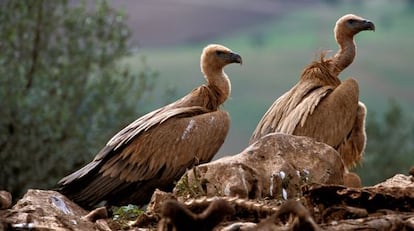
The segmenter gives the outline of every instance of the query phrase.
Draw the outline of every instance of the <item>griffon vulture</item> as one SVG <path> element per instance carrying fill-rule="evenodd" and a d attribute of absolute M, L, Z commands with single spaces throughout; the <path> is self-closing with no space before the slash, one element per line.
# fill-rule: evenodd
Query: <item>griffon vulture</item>
<path fill-rule="evenodd" d="M 201 57 L 201 69 L 207 83 L 193 90 L 187 95 L 177 101 L 149 113 L 139 118 L 117 133 L 95 157 L 92 162 L 75 172 L 65 177 L 59 181 L 60 186 L 59 191 L 80 205 L 86 207 L 91 207 L 102 201 L 106 201 L 106 205 L 119 205 L 131 203 L 138 205 L 147 204 L 155 188 L 169 191 L 185 171 L 192 166 L 210 161 L 223 143 L 228 132 L 230 123 L 229 114 L 219 108 L 230 95 L 231 87 L 229 79 L 222 69 L 227 65 L 233 63 L 242 63 L 242 57 L 223 46 L 214 44 L 204 48 Z"/>
<path fill-rule="evenodd" d="M 365 123 L 366 108 L 363 103 L 359 102 L 359 89 L 357 81 L 353 78 L 346 79 L 342 83 L 338 77 L 339 73 L 352 63 L 356 54 L 356 46 L 354 40 L 354 36 L 361 31 L 368 30 L 375 30 L 374 24 L 370 21 L 355 15 L 349 14 L 340 18 L 336 23 L 334 31 L 335 38 L 339 46 L 338 52 L 332 57 L 328 59 L 323 58 L 326 53 L 322 53 L 320 61 L 315 61 L 305 68 L 298 83 L 290 90 L 277 99 L 264 115 L 258 124 L 249 142 L 252 143 L 268 133 L 279 132 L 296 135 L 312 137 L 333 147 L 340 153 L 347 168 L 351 167 L 360 161 L 366 144 Z"/>

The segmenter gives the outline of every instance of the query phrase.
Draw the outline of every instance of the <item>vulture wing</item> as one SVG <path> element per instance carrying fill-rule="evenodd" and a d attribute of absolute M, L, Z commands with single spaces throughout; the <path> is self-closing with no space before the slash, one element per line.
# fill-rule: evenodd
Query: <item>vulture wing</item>
<path fill-rule="evenodd" d="M 268 133 L 277 132 L 312 137 L 321 142 L 326 143 L 334 147 L 338 147 L 344 139 L 350 132 L 354 123 L 358 104 L 358 97 L 359 93 L 357 81 L 353 79 L 348 79 L 338 86 L 327 85 L 323 86 L 315 84 L 311 81 L 301 81 L 290 90 L 279 98 L 274 103 L 265 114 L 259 123 L 250 141 L 251 144 Z"/>
<path fill-rule="evenodd" d="M 148 129 L 145 133 L 132 139 L 130 143 L 124 147 L 113 150 L 116 154 L 107 161 L 103 165 L 100 171 L 103 176 L 117 177 L 122 180 L 128 182 L 141 181 L 151 179 L 155 177 L 164 178 L 169 178 L 183 174 L 185 170 L 193 165 L 210 161 L 221 146 L 224 141 L 230 126 L 230 119 L 228 113 L 223 111 L 216 111 L 207 113 L 182 117 L 178 115 L 163 122 L 152 129 Z M 164 169 L 165 165 L 169 167 Z"/>
<path fill-rule="evenodd" d="M 295 128 L 299 125 L 303 126 L 308 116 L 312 114 L 321 99 L 331 92 L 335 88 L 331 86 L 322 86 L 311 81 L 301 81 L 292 88 L 292 89 L 277 99 L 264 115 L 253 134 L 251 138 L 250 143 L 257 141 L 261 137 L 269 133 L 276 132 L 280 132 L 288 134 L 294 134 Z"/>
<path fill-rule="evenodd" d="M 230 118 L 227 112 L 221 111 L 207 112 L 202 107 L 195 106 L 180 108 L 162 108 L 136 120 L 112 138 L 108 143 L 98 154 L 92 162 L 76 172 L 62 179 L 59 183 L 63 186 L 72 184 L 61 189 L 72 195 L 72 199 L 82 205 L 88 206 L 93 205 L 103 200 L 109 200 L 109 204 L 118 204 L 124 201 L 134 201 L 138 204 L 147 203 L 155 187 L 166 190 L 173 187 L 172 182 L 182 175 L 186 169 L 191 167 L 195 164 L 203 163 L 211 160 L 224 141 L 230 127 Z"/>
<path fill-rule="evenodd" d="M 365 105 L 361 102 L 359 102 L 356 119 L 354 124 L 350 133 L 340 145 L 337 150 L 341 155 L 344 162 L 346 166 L 354 166 L 361 160 L 366 143 L 365 122 L 366 113 L 366 109 Z"/>
<path fill-rule="evenodd" d="M 175 115 L 178 116 L 181 114 L 181 117 L 185 115 L 190 116 L 194 114 L 200 114 L 205 112 L 204 108 L 195 106 L 191 107 L 177 108 L 173 108 L 169 110 L 170 104 L 157 110 L 151 112 L 139 118 L 130 124 L 119 132 L 113 137 L 108 142 L 106 146 L 95 156 L 94 160 L 79 170 L 63 178 L 58 183 L 64 185 L 69 183 L 86 175 L 90 171 L 94 169 L 102 160 L 109 155 L 114 155 L 114 151 L 120 147 L 125 144 L 140 133 L 145 131 L 157 124 L 159 124 Z"/>
<path fill-rule="evenodd" d="M 294 135 L 300 135 L 312 137 L 321 142 L 323 142 L 336 148 L 339 146 L 350 133 L 355 122 L 358 106 L 359 89 L 357 81 L 351 78 L 344 81 L 337 87 L 320 101 L 320 102 L 311 114 L 307 118 L 305 123 L 295 128 Z"/>

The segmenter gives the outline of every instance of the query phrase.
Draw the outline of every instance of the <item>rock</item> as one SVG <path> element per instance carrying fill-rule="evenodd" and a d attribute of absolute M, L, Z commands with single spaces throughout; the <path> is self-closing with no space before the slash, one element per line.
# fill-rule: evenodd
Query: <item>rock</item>
<path fill-rule="evenodd" d="M 82 217 L 84 219 L 88 221 L 95 222 L 100 219 L 107 219 L 108 217 L 108 212 L 106 208 L 107 207 L 99 207 L 101 208 L 97 208 L 88 213 L 87 215 Z"/>
<path fill-rule="evenodd" d="M 163 204 L 162 215 L 161 213 L 162 218 L 158 225 L 158 231 L 171 230 L 169 227 L 173 227 L 177 230 L 184 231 L 188 230 L 189 231 L 197 230 L 202 231 L 208 231 L 212 230 L 221 222 L 228 216 L 233 215 L 235 211 L 234 207 L 227 201 L 223 199 L 217 199 L 212 201 L 210 205 L 200 213 L 195 213 L 188 208 L 187 208 L 185 204 L 180 202 L 176 200 L 166 200 Z"/>
<path fill-rule="evenodd" d="M 157 224 L 160 218 L 160 214 L 162 213 L 162 209 L 164 201 L 171 200 L 177 200 L 176 196 L 169 192 L 165 192 L 158 189 L 156 189 L 153 194 L 151 198 L 150 203 L 147 205 L 146 212 L 138 216 L 136 220 L 130 225 L 133 227 L 146 227 L 151 225 L 152 224 Z"/>
<path fill-rule="evenodd" d="M 0 192 L 0 209 L 6 209 L 10 207 L 12 202 L 12 195 L 8 192 L 3 190 L 1 191 Z"/>
<path fill-rule="evenodd" d="M 164 201 L 172 199 L 177 199 L 173 194 L 169 192 L 165 192 L 158 189 L 156 189 L 153 194 L 149 203 L 147 207 L 147 212 L 149 213 L 160 214 L 162 210 L 162 205 Z"/>
<path fill-rule="evenodd" d="M 360 178 L 356 173 L 352 172 L 347 172 L 343 174 L 344 184 L 347 187 L 360 188 L 362 187 L 362 183 Z"/>
<path fill-rule="evenodd" d="M 302 205 L 302 203 L 296 200 L 286 200 L 280 207 L 278 212 L 261 221 L 254 229 L 248 229 L 252 231 L 254 230 L 267 231 L 281 230 L 281 224 L 285 229 L 282 230 L 301 230 L 317 231 L 321 230 L 314 220 L 311 214 L 306 207 Z M 289 224 L 281 221 L 284 220 L 288 220 L 293 221 Z M 293 219 L 291 218 L 296 217 Z"/>
<path fill-rule="evenodd" d="M 82 218 L 88 214 L 88 212 L 69 200 L 63 195 L 55 191 L 29 189 L 27 193 L 10 209 L 2 211 L 0 218 L 3 224 L 14 229 L 19 229 L 52 230 L 102 230 L 103 224 L 97 225 L 94 223 Z"/>
<path fill-rule="evenodd" d="M 349 188 L 339 185 L 318 185 L 320 184 L 308 185 L 303 191 L 303 196 L 309 207 L 318 208 L 318 212 L 313 213 L 318 221 L 328 222 L 351 218 L 356 219 L 366 217 L 371 213 L 385 214 L 391 211 L 408 212 L 414 212 L 414 187 L 399 183 L 397 184 L 380 185 L 371 187 L 355 188 Z M 397 175 L 398 180 L 393 180 L 393 182 L 401 182 L 402 175 Z M 386 181 L 387 182 L 391 181 L 392 178 Z"/>
<path fill-rule="evenodd" d="M 256 230 L 257 224 L 252 222 L 236 222 L 222 228 L 221 231 L 247 231 Z M 261 229 L 260 231 L 262 231 Z"/>
<path fill-rule="evenodd" d="M 396 175 L 372 187 L 383 187 L 390 188 L 395 187 L 408 188 L 413 188 L 414 186 L 414 179 L 412 175 L 408 176 L 401 174 L 396 174 Z"/>
<path fill-rule="evenodd" d="M 297 196 L 300 191 L 301 185 L 310 182 L 324 184 L 343 184 L 343 176 L 345 169 L 341 158 L 337 152 L 330 146 L 316 141 L 312 138 L 296 136 L 278 133 L 273 133 L 263 137 L 240 153 L 236 155 L 222 158 L 212 162 L 198 166 L 186 172 L 174 189 L 174 194 L 181 195 L 189 194 L 194 197 L 197 194 L 209 196 L 219 195 L 222 196 L 236 196 L 244 198 L 282 198 L 287 199 Z"/>

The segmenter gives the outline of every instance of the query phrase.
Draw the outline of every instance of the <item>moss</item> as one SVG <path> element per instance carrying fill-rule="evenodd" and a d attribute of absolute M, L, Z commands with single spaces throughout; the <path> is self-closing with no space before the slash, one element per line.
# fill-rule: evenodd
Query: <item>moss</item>
<path fill-rule="evenodd" d="M 141 208 L 135 205 L 129 204 L 130 205 L 117 207 L 115 206 L 111 207 L 111 211 L 113 215 L 112 220 L 118 225 L 122 228 L 125 228 L 129 227 L 129 222 L 132 221 L 136 220 L 138 216 L 144 213 L 144 211 L 140 209 Z"/>
<path fill-rule="evenodd" d="M 205 187 L 208 182 L 208 180 L 204 178 L 200 179 L 199 174 L 198 176 L 196 168 L 192 168 L 192 172 L 194 176 L 194 180 L 193 181 L 189 181 L 188 174 L 188 172 L 183 175 L 183 176 L 176 185 L 175 189 L 176 189 L 175 193 L 179 196 L 185 197 L 196 198 L 202 196 L 206 196 L 206 189 Z"/>

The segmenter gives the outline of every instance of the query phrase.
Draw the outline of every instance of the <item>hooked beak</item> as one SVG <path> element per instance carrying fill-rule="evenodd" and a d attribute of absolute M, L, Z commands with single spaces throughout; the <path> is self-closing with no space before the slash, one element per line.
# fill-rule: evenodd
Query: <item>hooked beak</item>
<path fill-rule="evenodd" d="M 370 30 L 375 31 L 375 27 L 374 23 L 368 20 L 364 20 L 363 22 L 363 26 L 365 30 Z"/>
<path fill-rule="evenodd" d="M 234 52 L 230 53 L 230 61 L 233 63 L 240 63 L 238 64 L 242 65 L 242 59 L 240 55 L 236 53 L 232 53 Z"/>

